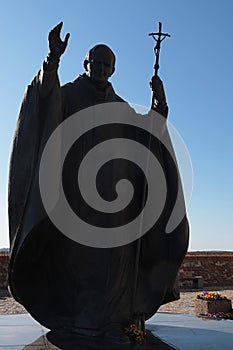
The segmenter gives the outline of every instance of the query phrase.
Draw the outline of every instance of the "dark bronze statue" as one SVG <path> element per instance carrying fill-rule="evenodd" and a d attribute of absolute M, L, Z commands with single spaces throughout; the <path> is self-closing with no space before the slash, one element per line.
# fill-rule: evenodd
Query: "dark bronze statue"
<path fill-rule="evenodd" d="M 133 321 L 133 313 L 137 312 L 146 320 L 156 313 L 160 305 L 179 298 L 179 289 L 176 280 L 177 273 L 187 250 L 188 240 L 188 223 L 185 215 L 172 234 L 165 234 L 165 227 L 172 209 L 177 192 L 179 177 L 177 170 L 162 146 L 158 154 L 165 170 L 168 187 L 168 198 L 161 216 L 154 227 L 140 239 L 140 251 L 137 259 L 138 241 L 117 247 L 109 248 L 94 248 L 80 244 L 66 237 L 50 220 L 42 204 L 39 189 L 39 169 L 41 156 L 45 145 L 51 134 L 62 121 L 77 112 L 93 105 L 112 102 L 126 102 L 116 94 L 109 80 L 115 69 L 115 55 L 107 45 L 96 45 L 87 54 L 84 61 L 85 72 L 75 80 L 61 87 L 58 76 L 59 61 L 68 44 L 69 34 L 62 41 L 60 37 L 62 22 L 49 33 L 49 53 L 39 73 L 28 87 L 24 97 L 15 134 L 10 168 L 9 189 L 9 221 L 11 244 L 11 256 L 9 270 L 9 282 L 11 293 L 17 301 L 24 305 L 30 314 L 43 325 L 56 332 L 99 338 L 121 344 L 129 343 L 130 337 L 124 332 Z M 156 74 L 152 79 L 152 87 L 154 99 L 152 109 L 167 118 L 168 110 L 162 80 Z M 63 180 L 71 197 L 75 183 L 69 171 L 64 174 Z M 94 144 L 96 135 L 91 135 L 79 148 L 84 155 L 86 148 Z M 136 180 L 136 187 L 140 187 L 140 180 Z M 72 158 L 67 168 L 72 167 Z M 107 177 L 102 177 L 104 183 Z M 56 149 L 54 158 L 58 153 Z"/>

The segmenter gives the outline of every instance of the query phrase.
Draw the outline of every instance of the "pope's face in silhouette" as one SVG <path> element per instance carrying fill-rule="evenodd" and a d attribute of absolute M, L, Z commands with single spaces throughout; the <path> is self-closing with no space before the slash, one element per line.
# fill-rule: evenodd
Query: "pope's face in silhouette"
<path fill-rule="evenodd" d="M 105 84 L 113 73 L 114 72 L 115 58 L 111 50 L 106 46 L 97 46 L 97 48 L 95 48 L 90 52 L 89 59 L 87 62 L 86 66 L 87 74 L 90 78 L 92 80 L 95 82 Z"/>

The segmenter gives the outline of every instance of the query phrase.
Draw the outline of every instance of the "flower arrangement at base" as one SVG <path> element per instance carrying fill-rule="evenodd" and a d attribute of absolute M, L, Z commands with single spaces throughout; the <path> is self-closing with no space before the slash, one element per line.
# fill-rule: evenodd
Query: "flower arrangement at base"
<path fill-rule="evenodd" d="M 196 299 L 200 299 L 208 301 L 224 300 L 228 300 L 227 296 L 223 296 L 218 292 L 212 292 L 204 291 L 200 293 L 197 293 L 196 295 Z"/>
<path fill-rule="evenodd" d="M 215 319 L 223 319 L 223 316 L 229 319 L 228 315 L 231 315 L 232 311 L 232 304 L 231 300 L 226 297 L 228 296 L 224 296 L 217 292 L 211 292 L 203 291 L 205 292 L 198 293 L 196 294 L 195 307 L 195 312 L 196 316 L 201 317 L 199 316 L 203 317 Z"/>
<path fill-rule="evenodd" d="M 144 338 L 145 335 L 144 332 L 137 327 L 136 324 L 131 324 L 130 327 L 126 328 L 125 329 L 125 333 L 133 339 L 137 340 L 136 341 L 136 342 L 141 343 Z"/>
<path fill-rule="evenodd" d="M 228 320 L 233 320 L 233 313 L 226 313 L 222 312 L 218 312 L 216 313 L 210 313 L 200 314 L 199 317 L 211 319 L 220 320 L 225 320 L 230 319 Z"/>

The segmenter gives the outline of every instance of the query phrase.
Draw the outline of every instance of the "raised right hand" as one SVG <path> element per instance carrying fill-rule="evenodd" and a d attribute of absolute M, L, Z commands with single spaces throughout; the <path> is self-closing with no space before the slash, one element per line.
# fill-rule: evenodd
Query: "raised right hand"
<path fill-rule="evenodd" d="M 63 24 L 63 22 L 61 22 L 53 28 L 49 33 L 48 38 L 49 43 L 50 55 L 51 56 L 54 58 L 55 58 L 59 59 L 60 57 L 64 52 L 67 46 L 69 37 L 70 37 L 70 33 L 67 33 L 65 37 L 64 41 L 62 41 L 60 35 Z"/>

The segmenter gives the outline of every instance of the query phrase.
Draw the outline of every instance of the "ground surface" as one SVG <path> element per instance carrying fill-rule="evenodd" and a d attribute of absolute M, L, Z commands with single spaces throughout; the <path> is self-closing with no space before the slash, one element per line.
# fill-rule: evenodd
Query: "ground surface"
<path fill-rule="evenodd" d="M 178 313 L 185 314 L 194 314 L 195 297 L 197 293 L 196 291 L 189 291 L 185 292 L 181 292 L 181 296 L 179 300 L 167 304 L 160 307 L 159 311 L 162 312 Z M 26 312 L 25 308 L 14 300 L 10 295 L 7 290 L 0 289 L 0 314 L 11 314 L 24 313 Z M 233 300 L 233 289 L 226 289 L 224 290 L 219 290 L 221 295 L 226 295 L 229 299 Z"/>

